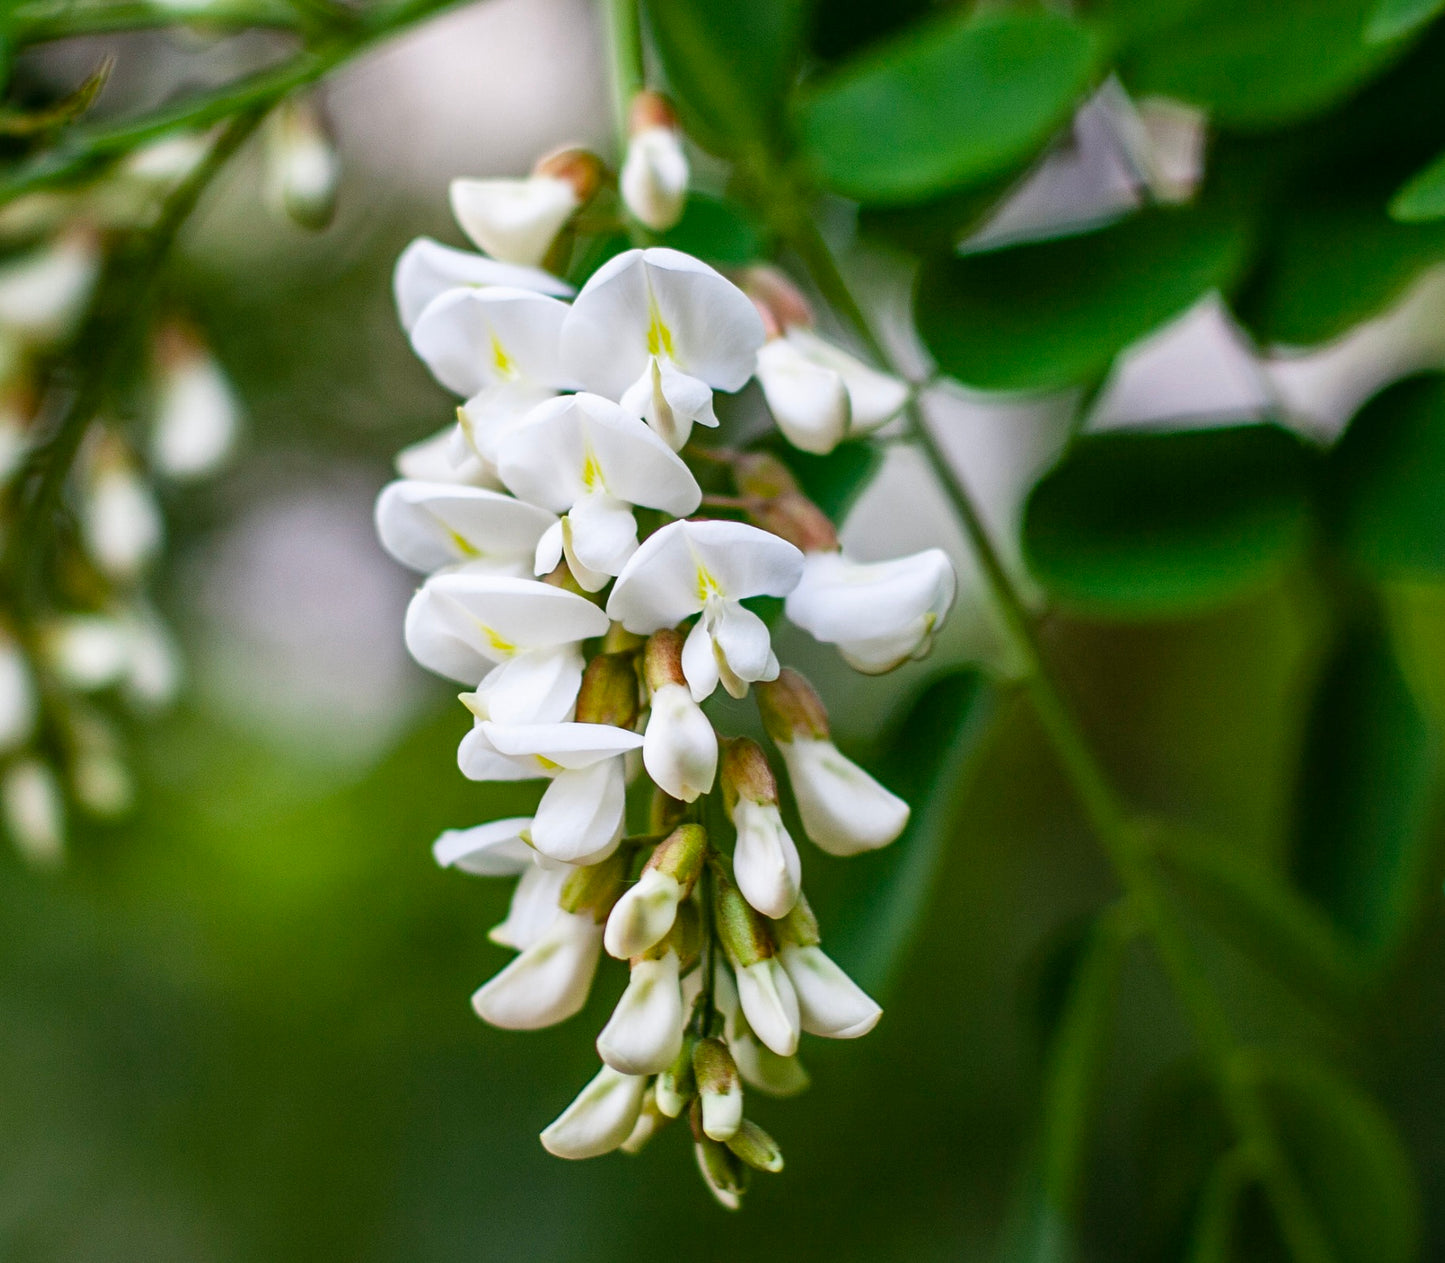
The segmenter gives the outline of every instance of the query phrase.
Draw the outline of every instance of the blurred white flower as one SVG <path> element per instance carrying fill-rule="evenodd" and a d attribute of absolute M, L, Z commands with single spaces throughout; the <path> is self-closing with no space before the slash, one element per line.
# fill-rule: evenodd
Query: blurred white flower
<path fill-rule="evenodd" d="M 98 240 L 91 230 L 79 228 L 63 234 L 32 251 L 0 262 L 0 329 L 24 341 L 45 344 L 61 340 L 71 333 L 89 299 L 102 265 Z"/>
<path fill-rule="evenodd" d="M 62 796 L 54 774 L 46 764 L 34 757 L 11 764 L 0 782 L 0 800 L 3 804 L 5 822 L 15 844 L 26 860 L 40 866 L 49 866 L 60 860 L 64 846 L 64 808 Z"/>
<path fill-rule="evenodd" d="M 688 191 L 689 167 L 671 105 L 657 93 L 643 90 L 634 97 L 630 110 L 630 136 L 619 182 L 624 202 L 629 212 L 649 229 L 660 233 L 674 226 L 682 216 Z"/>
<path fill-rule="evenodd" d="M 193 333 L 175 324 L 163 328 L 157 338 L 156 396 L 149 443 L 151 463 L 158 472 L 173 479 L 193 478 L 213 473 L 232 452 L 239 424 L 240 406 L 231 385 L 214 357 Z"/>

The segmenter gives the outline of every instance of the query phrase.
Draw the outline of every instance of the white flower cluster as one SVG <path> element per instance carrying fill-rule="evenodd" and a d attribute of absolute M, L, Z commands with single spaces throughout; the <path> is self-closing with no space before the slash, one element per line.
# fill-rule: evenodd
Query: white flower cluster
<path fill-rule="evenodd" d="M 494 222 L 503 190 L 459 180 L 451 198 L 467 234 L 494 255 L 524 236 L 530 245 L 501 259 L 414 241 L 397 264 L 395 296 L 413 347 L 440 383 L 462 397 L 457 424 L 399 454 L 400 479 L 383 489 L 376 506 L 379 538 L 396 559 L 428 575 L 407 609 L 405 641 L 418 663 L 461 684 L 474 722 L 457 752 L 462 773 L 475 780 L 547 780 L 534 814 L 446 832 L 434 846 L 438 863 L 476 874 L 518 877 L 508 914 L 491 938 L 519 954 L 472 997 L 481 1017 L 508 1030 L 547 1027 L 581 1010 L 602 953 L 630 962 L 631 982 L 596 1042 L 604 1068 L 541 1137 L 549 1152 L 572 1159 L 638 1147 L 667 1119 L 689 1114 L 702 1174 L 723 1204 L 736 1206 L 748 1169 L 779 1170 L 778 1147 L 742 1113 L 743 1087 L 786 1096 L 808 1082 L 795 1057 L 801 1033 L 850 1039 L 872 1028 L 881 1010 L 822 950 L 768 753 L 752 739 L 720 737 L 703 706 L 719 687 L 737 699 L 753 693 L 786 770 L 806 837 L 834 856 L 885 847 L 904 830 L 910 809 L 833 745 L 821 701 L 801 675 L 781 668 L 754 597 L 783 598 L 787 616 L 865 671 L 884 671 L 926 651 L 954 596 L 953 569 L 939 550 L 878 565 L 859 565 L 841 555 L 831 525 L 773 457 L 713 449 L 706 463 L 727 466 L 739 495 L 724 500 L 752 521 L 693 518 L 706 499 L 691 466 L 693 427 L 718 425 L 712 397 L 768 372 L 768 308 L 702 262 L 668 248 L 632 249 L 606 262 L 577 293 L 533 265 L 547 250 L 524 230 L 529 223 L 550 241 L 557 219 L 534 176 L 515 185 L 510 242 L 476 217 L 484 199 Z M 865 412 L 871 383 L 844 357 L 831 372 L 857 397 L 842 410 Z"/>
<path fill-rule="evenodd" d="M 0 610 L 0 812 L 15 846 L 35 864 L 55 863 L 63 852 L 67 802 L 97 817 L 124 812 L 133 794 L 113 705 L 143 714 L 169 702 L 178 684 L 179 665 L 170 634 L 145 597 L 146 578 L 164 542 L 164 524 L 152 479 L 189 480 L 212 473 L 229 455 L 240 411 L 228 381 L 195 330 L 175 320 L 156 328 L 139 411 L 147 413 L 139 440 L 108 419 L 88 419 L 68 485 L 76 530 L 58 537 L 38 579 L 25 553 L 37 543 L 21 533 L 19 517 L 36 474 L 31 466 L 59 422 L 70 384 L 53 380 L 52 367 L 69 346 L 90 303 L 114 232 L 144 229 L 164 193 L 187 174 L 205 151 L 201 141 L 182 137 L 138 151 L 97 184 L 65 194 L 37 195 L 11 203 L 0 218 L 0 236 L 13 250 L 0 269 L 0 537 L 7 565 L 4 608 Z"/>

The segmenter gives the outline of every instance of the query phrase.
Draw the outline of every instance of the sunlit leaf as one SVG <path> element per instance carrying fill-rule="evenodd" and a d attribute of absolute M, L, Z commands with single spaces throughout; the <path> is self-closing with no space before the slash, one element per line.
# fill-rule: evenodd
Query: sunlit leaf
<path fill-rule="evenodd" d="M 915 306 L 919 330 L 942 371 L 969 385 L 994 390 L 1041 390 L 1081 383 L 1102 373 L 1120 350 L 1182 311 L 1210 290 L 1228 288 L 1243 267 L 1247 243 L 1242 227 L 1233 216 L 1214 210 L 1150 210 L 1095 232 L 928 264 L 921 275 Z"/>
<path fill-rule="evenodd" d="M 1445 578 L 1445 390 L 1445 377 L 1432 375 L 1400 382 L 1375 397 L 1358 413 L 1328 459 L 1327 470 L 1334 528 L 1350 557 L 1369 574 L 1384 578 L 1423 580 Z"/>
<path fill-rule="evenodd" d="M 1297 789 L 1292 861 L 1296 882 L 1346 935 L 1377 956 L 1393 945 L 1404 931 L 1419 891 L 1421 868 L 1429 852 L 1429 809 L 1434 763 L 1430 729 L 1407 686 L 1380 630 L 1365 624 L 1349 632 L 1326 667 L 1311 708 Z"/>
<path fill-rule="evenodd" d="M 928 687 L 898 727 L 906 737 L 888 742 L 876 772 L 881 781 L 912 804 L 912 817 L 903 835 L 882 852 L 850 858 L 835 910 L 830 912 L 829 950 L 868 991 L 882 1000 L 891 986 L 915 936 L 921 931 L 932 891 L 942 866 L 945 850 L 954 837 L 954 823 L 968 767 L 993 714 L 995 696 L 992 687 L 977 672 L 963 671 L 939 679 Z"/>
<path fill-rule="evenodd" d="M 1207 108 L 1215 120 L 1228 127 L 1244 129 L 1272 128 L 1294 123 L 1339 101 L 1385 65 L 1398 47 L 1398 42 L 1368 44 L 1364 37 L 1366 21 L 1378 0 L 1214 0 L 1198 8 L 1191 17 L 1135 49 L 1125 67 L 1125 82 L 1134 92 L 1166 94 Z"/>
<path fill-rule="evenodd" d="M 1222 603 L 1267 584 L 1298 554 L 1310 534 L 1309 458 L 1295 436 L 1272 426 L 1247 426 L 1171 433 L 1109 433 L 1080 439 L 1035 489 L 1026 506 L 1024 543 L 1031 570 L 1058 602 L 1089 613 L 1128 618 L 1176 615 Z"/>
<path fill-rule="evenodd" d="M 1049 9 L 951 17 L 910 32 L 833 73 L 805 98 L 797 117 L 802 150 L 823 182 L 838 192 L 869 202 L 904 204 L 997 176 L 1029 159 L 1066 123 L 1094 75 L 1098 45 L 1086 29 Z"/>

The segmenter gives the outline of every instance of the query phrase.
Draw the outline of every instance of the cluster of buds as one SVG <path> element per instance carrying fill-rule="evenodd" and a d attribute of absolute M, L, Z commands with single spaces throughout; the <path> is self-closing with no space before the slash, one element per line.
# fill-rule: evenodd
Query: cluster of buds
<path fill-rule="evenodd" d="M 518 878 L 507 916 L 490 937 L 518 955 L 472 997 L 478 1015 L 501 1029 L 536 1029 L 564 1021 L 583 1009 L 603 955 L 628 963 L 631 982 L 595 1041 L 603 1068 L 541 1137 L 549 1152 L 571 1159 L 639 1148 L 668 1121 L 687 1115 L 702 1176 L 722 1204 L 736 1208 L 750 1171 L 781 1169 L 779 1148 L 744 1112 L 744 1092 L 787 1097 L 809 1082 L 797 1058 L 801 1034 L 854 1039 L 873 1027 L 881 1010 L 826 954 L 803 890 L 803 860 L 785 814 L 788 789 L 808 841 L 836 857 L 880 849 L 904 832 L 910 808 L 835 746 L 821 698 L 799 673 L 781 666 L 754 598 L 782 598 L 786 616 L 864 671 L 881 672 L 926 652 L 954 597 L 954 572 L 942 551 L 867 565 L 843 556 L 834 527 L 775 457 L 697 445 L 694 427 L 717 427 L 714 391 L 735 392 L 757 375 L 774 402 L 774 342 L 808 322 L 777 314 L 803 300 L 778 272 L 750 269 L 741 288 L 701 261 L 668 248 L 631 249 L 606 261 L 577 292 L 539 264 L 559 261 L 559 229 L 586 199 L 589 166 L 575 149 L 545 159 L 526 181 L 457 181 L 451 203 L 479 255 L 419 239 L 397 262 L 396 303 L 413 347 L 438 381 L 461 398 L 455 424 L 403 451 L 377 503 L 377 533 L 392 556 L 426 576 L 406 612 L 405 643 L 420 665 L 467 686 L 460 698 L 474 720 L 457 751 L 461 772 L 475 781 L 545 780 L 534 814 L 445 832 L 434 845 L 437 862 L 472 874 Z M 818 340 L 845 395 L 839 438 L 870 429 L 904 404 L 908 388 Z M 656 132 L 676 125 L 652 105 L 638 111 L 625 187 L 639 219 L 659 208 L 668 165 Z M 710 712 L 716 691 L 756 700 L 772 753 L 750 737 L 720 733 Z M 715 503 L 730 516 L 697 516 L 706 502 L 695 466 L 733 484 Z"/>
<path fill-rule="evenodd" d="M 175 318 L 156 325 L 133 405 L 136 424 L 122 426 L 119 414 L 88 419 L 67 484 L 73 527 L 57 536 L 38 581 L 25 552 L 38 544 L 25 534 L 24 506 L 46 444 L 62 415 L 71 385 L 56 373 L 82 323 L 112 244 L 120 234 L 145 230 L 164 195 L 189 173 L 206 152 L 203 140 L 181 136 L 136 152 L 95 184 L 61 194 L 37 194 L 11 203 L 0 218 L 0 234 L 12 252 L 0 269 L 0 536 L 6 564 L 0 596 L 0 804 L 6 829 L 20 852 L 37 865 L 55 863 L 62 855 L 69 807 L 103 818 L 124 812 L 133 795 L 123 751 L 119 714 L 149 713 L 171 700 L 180 668 L 170 634 L 146 598 L 147 579 L 164 542 L 164 525 L 154 482 L 191 480 L 213 472 L 232 449 L 239 409 L 228 381 L 195 329 Z"/>

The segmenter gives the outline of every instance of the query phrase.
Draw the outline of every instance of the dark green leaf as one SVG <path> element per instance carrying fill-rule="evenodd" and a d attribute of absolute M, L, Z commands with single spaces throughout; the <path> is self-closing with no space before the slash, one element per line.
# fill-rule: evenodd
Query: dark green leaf
<path fill-rule="evenodd" d="M 1120 350 L 1180 312 L 1212 289 L 1227 289 L 1245 264 L 1246 237 L 1236 217 L 1213 209 L 1147 211 L 1100 230 L 1068 238 L 949 260 L 924 268 L 915 302 L 919 331 L 944 372 L 971 386 L 998 390 L 1043 390 L 1081 383 L 1102 374 Z"/>
<path fill-rule="evenodd" d="M 1251 1055 L 1243 1071 L 1260 1084 L 1286 1158 L 1303 1186 L 1304 1194 L 1334 1248 L 1337 1263 L 1413 1263 L 1418 1248 L 1420 1213 L 1415 1176 L 1395 1128 L 1375 1103 L 1331 1070 L 1297 1055 L 1273 1057 Z"/>
<path fill-rule="evenodd" d="M 1297 790 L 1292 862 L 1298 885 L 1319 904 L 1340 930 L 1375 956 L 1397 943 L 1414 905 L 1429 847 L 1429 810 L 1433 771 L 1431 731 L 1411 694 L 1379 629 L 1362 625 L 1350 631 L 1326 667 L 1311 709 Z"/>
<path fill-rule="evenodd" d="M 1033 572 L 1056 600 L 1086 612 L 1126 618 L 1177 615 L 1225 602 L 1269 583 L 1299 552 L 1310 534 L 1309 457 L 1296 437 L 1271 425 L 1164 433 L 1111 433 L 1081 438 L 1034 491 L 1026 507 L 1023 542 Z"/>
<path fill-rule="evenodd" d="M 1326 465 L 1334 528 L 1350 557 L 1370 574 L 1382 578 L 1437 580 L 1445 576 L 1445 427 L 1445 377 L 1431 375 L 1400 382 L 1375 397 L 1353 419 L 1345 435 L 1332 452 Z"/>
<path fill-rule="evenodd" d="M 1199 8 L 1203 0 L 1094 0 L 1083 7 L 1087 18 L 1095 25 L 1106 31 L 1116 46 L 1125 46 L 1167 30 L 1176 25 Z"/>
<path fill-rule="evenodd" d="M 789 466 L 805 494 L 835 523 L 841 522 L 847 511 L 881 465 L 881 452 L 877 445 L 864 439 L 844 442 L 827 455 L 806 454 L 779 439 L 772 445 L 777 455 Z"/>
<path fill-rule="evenodd" d="M 837 61 L 898 32 L 910 25 L 924 19 L 933 12 L 933 0 L 890 0 L 886 5 L 873 0 L 828 0 L 815 6 L 810 41 L 813 52 L 826 61 Z"/>
<path fill-rule="evenodd" d="M 1056 12 L 1037 10 L 975 16 L 966 13 L 917 29 L 832 74 L 805 98 L 797 116 L 801 146 L 821 180 L 834 190 L 866 202 L 901 204 L 926 199 L 951 189 L 992 179 L 1028 161 L 1067 122 L 1094 75 L 1099 46 L 1087 30 Z"/>
<path fill-rule="evenodd" d="M 712 151 L 731 156 L 746 148 L 778 148 L 782 121 L 782 102 L 795 76 L 807 19 L 805 0 L 647 0 L 648 21 L 680 116 L 690 136 Z"/>
<path fill-rule="evenodd" d="M 719 267 L 740 266 L 756 261 L 764 252 L 763 236 L 758 226 L 737 204 L 695 193 L 689 196 L 682 219 L 660 238 L 662 244 L 695 256 Z"/>
<path fill-rule="evenodd" d="M 1235 1220 L 1238 1213 L 1241 1195 L 1249 1182 L 1248 1166 L 1240 1151 L 1234 1150 L 1219 1161 L 1204 1188 L 1195 1222 L 1187 1263 L 1234 1263 Z"/>
<path fill-rule="evenodd" d="M 1417 223 L 1445 218 L 1445 154 L 1442 154 L 1407 182 L 1389 203 L 1389 214 L 1393 219 L 1407 223 Z"/>
<path fill-rule="evenodd" d="M 1360 993 L 1364 978 L 1359 963 L 1332 925 L 1285 882 L 1250 862 L 1239 850 L 1215 840 L 1198 839 L 1173 831 L 1159 839 L 1157 853 L 1169 888 L 1194 908 L 1215 928 L 1296 989 L 1319 1000 L 1334 1010 L 1350 1010 Z"/>
<path fill-rule="evenodd" d="M 1370 17 L 1366 32 L 1366 39 L 1371 42 L 1383 42 L 1396 39 L 1413 31 L 1438 17 L 1445 8 L 1445 0 L 1376 0 L 1376 5 Z"/>
<path fill-rule="evenodd" d="M 830 915 L 829 951 L 864 988 L 881 999 L 891 985 L 913 939 L 919 930 L 950 839 L 968 767 L 993 714 L 994 693 L 981 674 L 962 670 L 931 683 L 899 726 L 906 737 L 883 746 L 888 753 L 876 770 L 881 781 L 912 804 L 913 814 L 904 834 L 884 851 L 848 860 L 837 913 Z"/>
<path fill-rule="evenodd" d="M 1332 339 L 1396 301 L 1422 272 L 1445 258 L 1445 225 L 1406 225 L 1390 221 L 1374 197 L 1361 201 L 1320 203 L 1307 198 L 1275 222 L 1275 234 L 1263 249 L 1264 261 L 1237 304 L 1239 315 L 1262 342 L 1307 347 Z"/>
<path fill-rule="evenodd" d="M 1144 1086 L 1139 1143 L 1142 1196 L 1140 1218 L 1144 1246 L 1138 1258 L 1171 1260 L 1183 1258 L 1194 1235 L 1212 1173 L 1230 1152 L 1234 1136 L 1220 1104 L 1216 1085 L 1202 1065 L 1186 1062 L 1174 1064 Z"/>
<path fill-rule="evenodd" d="M 1125 82 L 1135 92 L 1166 94 L 1205 107 L 1223 126 L 1244 129 L 1271 128 L 1295 123 L 1338 102 L 1385 65 L 1398 48 L 1398 43 L 1365 43 L 1365 22 L 1376 0 L 1212 0 L 1183 22 L 1136 49 L 1125 69 Z"/>

